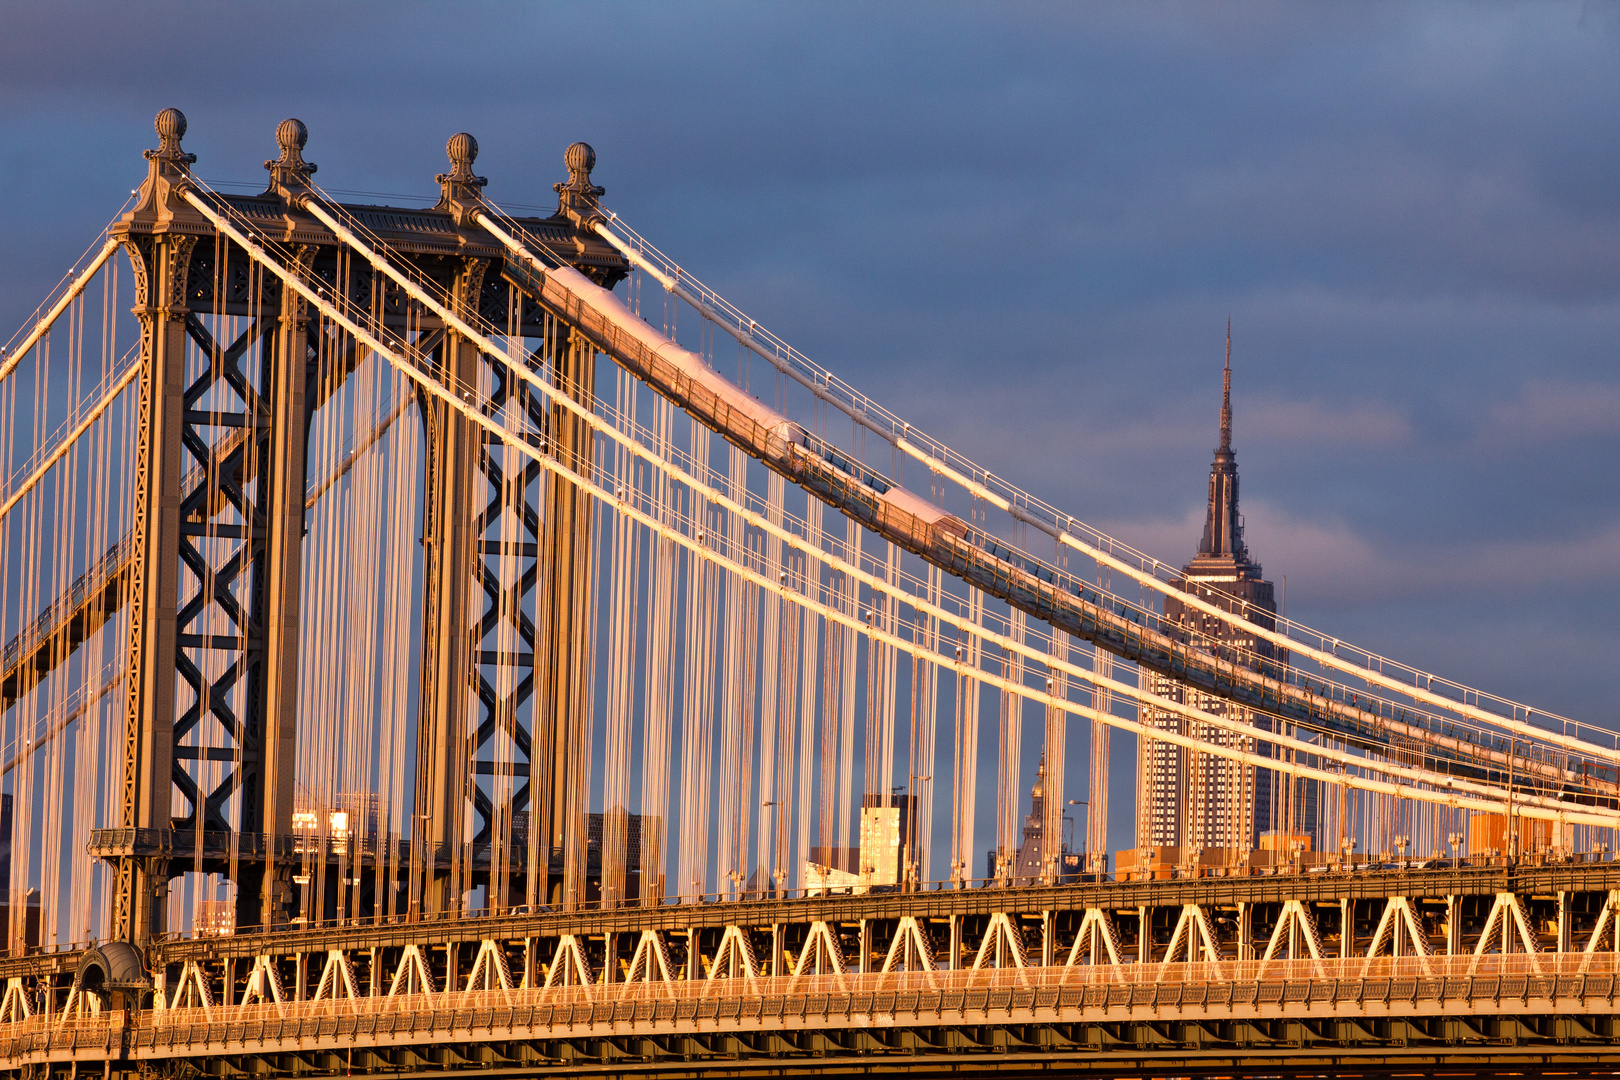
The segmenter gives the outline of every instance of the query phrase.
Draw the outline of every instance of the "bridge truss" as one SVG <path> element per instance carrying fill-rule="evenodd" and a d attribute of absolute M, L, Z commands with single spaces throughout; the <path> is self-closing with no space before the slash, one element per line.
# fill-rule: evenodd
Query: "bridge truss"
<path fill-rule="evenodd" d="M 1040 1028 L 1039 1046 L 1146 1045 L 1160 1036 L 1105 1034 L 1107 1009 L 1144 1024 L 1166 983 L 1269 984 L 1276 949 L 1252 956 L 1250 898 L 1221 915 L 1186 901 L 1159 961 L 1150 904 L 1139 904 L 1131 973 L 1126 910 L 1061 892 L 1057 850 L 1020 881 L 1005 871 L 1038 746 L 1047 837 L 1062 830 L 1071 726 L 1090 740 L 1086 837 L 1099 846 L 1109 833 L 1106 732 L 1117 729 L 1317 791 L 1312 829 L 1341 872 L 1453 856 L 1471 814 L 1501 819 L 1510 864 L 1524 835 L 1579 877 L 1559 886 L 1552 953 L 1567 954 L 1573 908 L 1605 896 L 1620 798 L 1616 735 L 1433 676 L 1182 581 L 1174 570 L 1084 525 L 931 439 L 757 325 L 603 207 L 589 146 L 571 146 L 555 215 L 514 217 L 486 195 L 471 135 L 456 135 L 431 208 L 346 204 L 316 185 L 301 122 L 283 122 L 262 194 L 222 194 L 196 176 L 178 111 L 163 112 L 145 184 L 0 357 L 7 477 L 0 498 L 0 696 L 11 830 L 7 912 L 13 1061 L 68 1060 L 95 1030 L 130 1061 L 185 1042 L 229 1058 L 242 1023 L 275 1008 L 277 1051 L 297 1054 L 334 1009 L 370 1026 L 374 1046 L 420 1047 L 416 1016 L 507 1003 L 505 1043 L 552 1047 L 516 1061 L 569 1060 L 555 1026 L 581 1024 L 580 1044 L 631 1037 L 642 1018 L 671 1039 L 751 998 L 712 1045 L 643 1055 L 706 1056 L 820 994 L 824 1030 L 853 1028 L 857 996 L 898 1026 L 898 993 L 941 1030 Z M 811 852 L 853 848 L 862 807 L 900 807 L 892 897 L 829 898 Z M 1312 961 L 1304 1003 L 1371 976 L 1353 966 L 1356 908 L 1339 905 L 1341 953 L 1329 958 L 1300 874 L 1271 919 Z M 1495 884 L 1490 972 L 1563 995 L 1564 960 L 1523 967 L 1547 945 L 1511 883 Z M 1376 900 L 1419 953 L 1443 922 L 1449 959 L 1433 970 L 1387 969 L 1448 999 L 1471 886 L 1447 893 L 1439 914 L 1379 885 Z M 1169 677 L 1227 706 L 1215 711 L 1159 696 L 1145 672 Z M 985 820 L 1004 867 L 989 881 L 974 874 Z M 1215 871 L 1260 896 L 1246 853 Z M 817 1035 L 798 1051 L 862 1053 L 861 1044 Z M 1294 1015 L 1253 994 L 1245 1024 Z M 676 987 L 652 1005 L 624 989 L 639 979 Z M 1008 995 L 1018 1022 L 967 1017 Z M 1100 985 L 1136 986 L 1157 962 L 1150 1000 Z M 1145 726 L 1141 706 L 1175 715 L 1178 728 Z M 1166 617 L 1165 599 L 1200 613 L 1202 623 Z M 979 774 L 994 772 L 995 800 L 978 801 Z"/>

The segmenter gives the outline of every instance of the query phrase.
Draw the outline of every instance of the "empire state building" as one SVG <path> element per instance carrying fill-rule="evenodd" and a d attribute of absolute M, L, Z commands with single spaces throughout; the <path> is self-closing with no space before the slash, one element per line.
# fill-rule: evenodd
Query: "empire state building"
<path fill-rule="evenodd" d="M 1138 846 L 1183 849 L 1183 860 L 1198 858 L 1193 852 L 1205 852 L 1203 861 L 1236 864 L 1273 823 L 1299 816 L 1278 805 L 1280 792 L 1273 773 L 1192 748 L 1144 736 L 1138 750 Z M 1263 577 L 1261 565 L 1253 561 L 1244 540 L 1236 461 L 1232 446 L 1230 332 L 1228 328 L 1219 442 L 1210 471 L 1206 520 L 1199 548 L 1177 583 L 1183 590 L 1194 590 L 1227 611 L 1243 612 L 1260 626 L 1275 627 L 1274 584 Z M 1219 620 L 1168 596 L 1165 602 L 1166 621 L 1178 626 L 1194 648 L 1204 648 L 1230 659 L 1238 654 L 1286 663 L 1286 655 L 1244 630 L 1243 620 Z M 1141 712 L 1145 727 L 1181 734 L 1203 742 L 1266 754 L 1268 747 L 1249 737 L 1190 720 L 1171 712 L 1146 706 Z M 1152 693 L 1209 713 L 1269 729 L 1268 718 L 1257 718 L 1241 707 L 1154 673 L 1146 679 Z"/>

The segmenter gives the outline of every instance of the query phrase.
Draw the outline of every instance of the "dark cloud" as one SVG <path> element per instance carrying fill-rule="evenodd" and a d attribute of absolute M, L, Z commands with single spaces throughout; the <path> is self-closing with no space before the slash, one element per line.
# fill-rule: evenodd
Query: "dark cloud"
<path fill-rule="evenodd" d="M 474 131 L 495 199 L 544 204 L 568 141 L 591 140 L 613 208 L 785 338 L 992 468 L 1176 561 L 1190 554 L 1211 446 L 1225 321 L 1233 317 L 1238 444 L 1253 547 L 1275 577 L 1288 573 L 1294 614 L 1381 649 L 1415 651 L 1423 664 L 1606 723 L 1620 680 L 1611 662 L 1620 560 L 1616 341 L 1620 341 L 1620 20 L 1613 5 L 1233 5 L 281 4 L 15 4 L 0 8 L 0 317 L 14 326 L 140 179 L 152 114 L 167 104 L 184 108 L 205 178 L 254 181 L 282 116 L 310 123 L 310 155 L 331 187 L 427 194 L 451 131 Z"/>

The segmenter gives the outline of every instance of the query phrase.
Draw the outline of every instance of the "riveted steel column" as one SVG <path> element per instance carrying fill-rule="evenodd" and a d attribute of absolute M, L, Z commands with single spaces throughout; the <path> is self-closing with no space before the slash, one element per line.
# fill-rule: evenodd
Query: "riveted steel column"
<path fill-rule="evenodd" d="M 195 237 L 166 236 L 130 246 L 132 263 L 145 263 L 146 295 L 135 309 L 143 327 L 143 351 L 137 426 L 134 525 L 134 566 L 130 589 L 130 620 L 126 688 L 126 738 L 120 826 L 126 830 L 167 829 L 171 824 L 179 545 L 179 516 L 185 334 L 184 282 Z M 142 943 L 161 931 L 167 871 L 126 855 L 119 861 L 113 932 L 116 938 Z"/>
<path fill-rule="evenodd" d="M 137 301 L 134 311 L 141 323 L 143 337 L 137 421 L 128 646 L 126 666 L 125 739 L 119 820 L 129 850 L 118 859 L 111 928 L 114 938 L 143 944 L 162 931 L 168 867 L 144 860 L 135 853 L 138 831 L 170 828 L 173 790 L 179 560 L 179 524 L 188 271 L 197 236 L 207 229 L 191 214 L 175 212 L 173 190 L 189 181 L 189 165 L 196 159 L 181 149 L 187 121 L 177 109 L 165 109 L 155 120 L 161 148 L 146 153 L 150 170 L 135 210 L 120 224 L 136 281 Z"/>
<path fill-rule="evenodd" d="M 417 743 L 416 818 L 412 827 L 411 912 L 451 910 L 457 902 L 453 878 L 460 865 L 469 778 L 467 751 L 474 671 L 472 650 L 476 491 L 480 429 L 441 401 L 422 399 L 427 434 L 426 505 L 423 543 L 425 603 Z M 475 387 L 481 365 L 477 346 L 451 333 L 440 353 L 441 377 L 450 386 Z M 481 278 L 483 263 L 475 268 Z"/>
<path fill-rule="evenodd" d="M 590 774 L 586 756 L 592 701 L 590 581 L 593 507 L 591 497 L 571 483 L 552 476 L 547 483 L 542 541 L 543 582 L 536 608 L 542 628 L 535 665 L 547 675 L 535 707 L 536 726 L 549 725 L 551 751 L 549 854 L 562 860 L 561 905 L 571 911 L 585 899 L 587 842 L 586 804 Z M 588 408 L 594 405 L 596 350 L 582 335 L 570 333 L 556 347 L 553 376 L 558 388 Z M 554 405 L 550 415 L 552 451 L 561 463 L 577 474 L 590 475 L 594 456 L 591 429 L 574 414 Z"/>
<path fill-rule="evenodd" d="M 287 920 L 291 898 L 291 866 L 282 867 L 277 857 L 278 841 L 292 833 L 299 671 L 303 539 L 304 535 L 310 357 L 308 304 L 291 288 L 283 288 L 268 376 L 271 420 L 267 486 L 262 499 L 265 550 L 263 554 L 262 623 L 265 640 L 257 775 L 249 771 L 239 827 L 244 834 L 263 834 L 266 844 L 263 858 L 239 871 L 237 925 L 273 926 Z M 310 247 L 298 251 L 300 263 L 307 265 L 316 252 Z"/>

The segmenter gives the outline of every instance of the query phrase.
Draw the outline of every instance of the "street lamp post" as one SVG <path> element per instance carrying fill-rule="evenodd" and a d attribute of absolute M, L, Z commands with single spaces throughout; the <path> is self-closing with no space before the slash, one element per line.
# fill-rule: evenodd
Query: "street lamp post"
<path fill-rule="evenodd" d="M 1095 860 L 1094 855 L 1089 849 L 1090 834 L 1089 823 L 1089 800 L 1070 799 L 1066 801 L 1069 806 L 1086 806 L 1087 836 L 1087 842 L 1086 861 L 1090 870 L 1095 870 Z M 1066 846 L 1072 849 L 1074 845 L 1072 834 Z M 1072 829 L 1075 820 L 1068 818 L 1069 823 Z M 1061 862 L 1058 875 L 1061 879 Z"/>
<path fill-rule="evenodd" d="M 784 898 L 784 869 L 778 866 L 774 873 L 776 884 L 777 899 Z M 779 807 L 783 805 L 781 800 L 762 801 L 761 806 L 763 810 L 768 810 L 773 807 Z M 777 849 L 780 850 L 780 844 Z"/>

